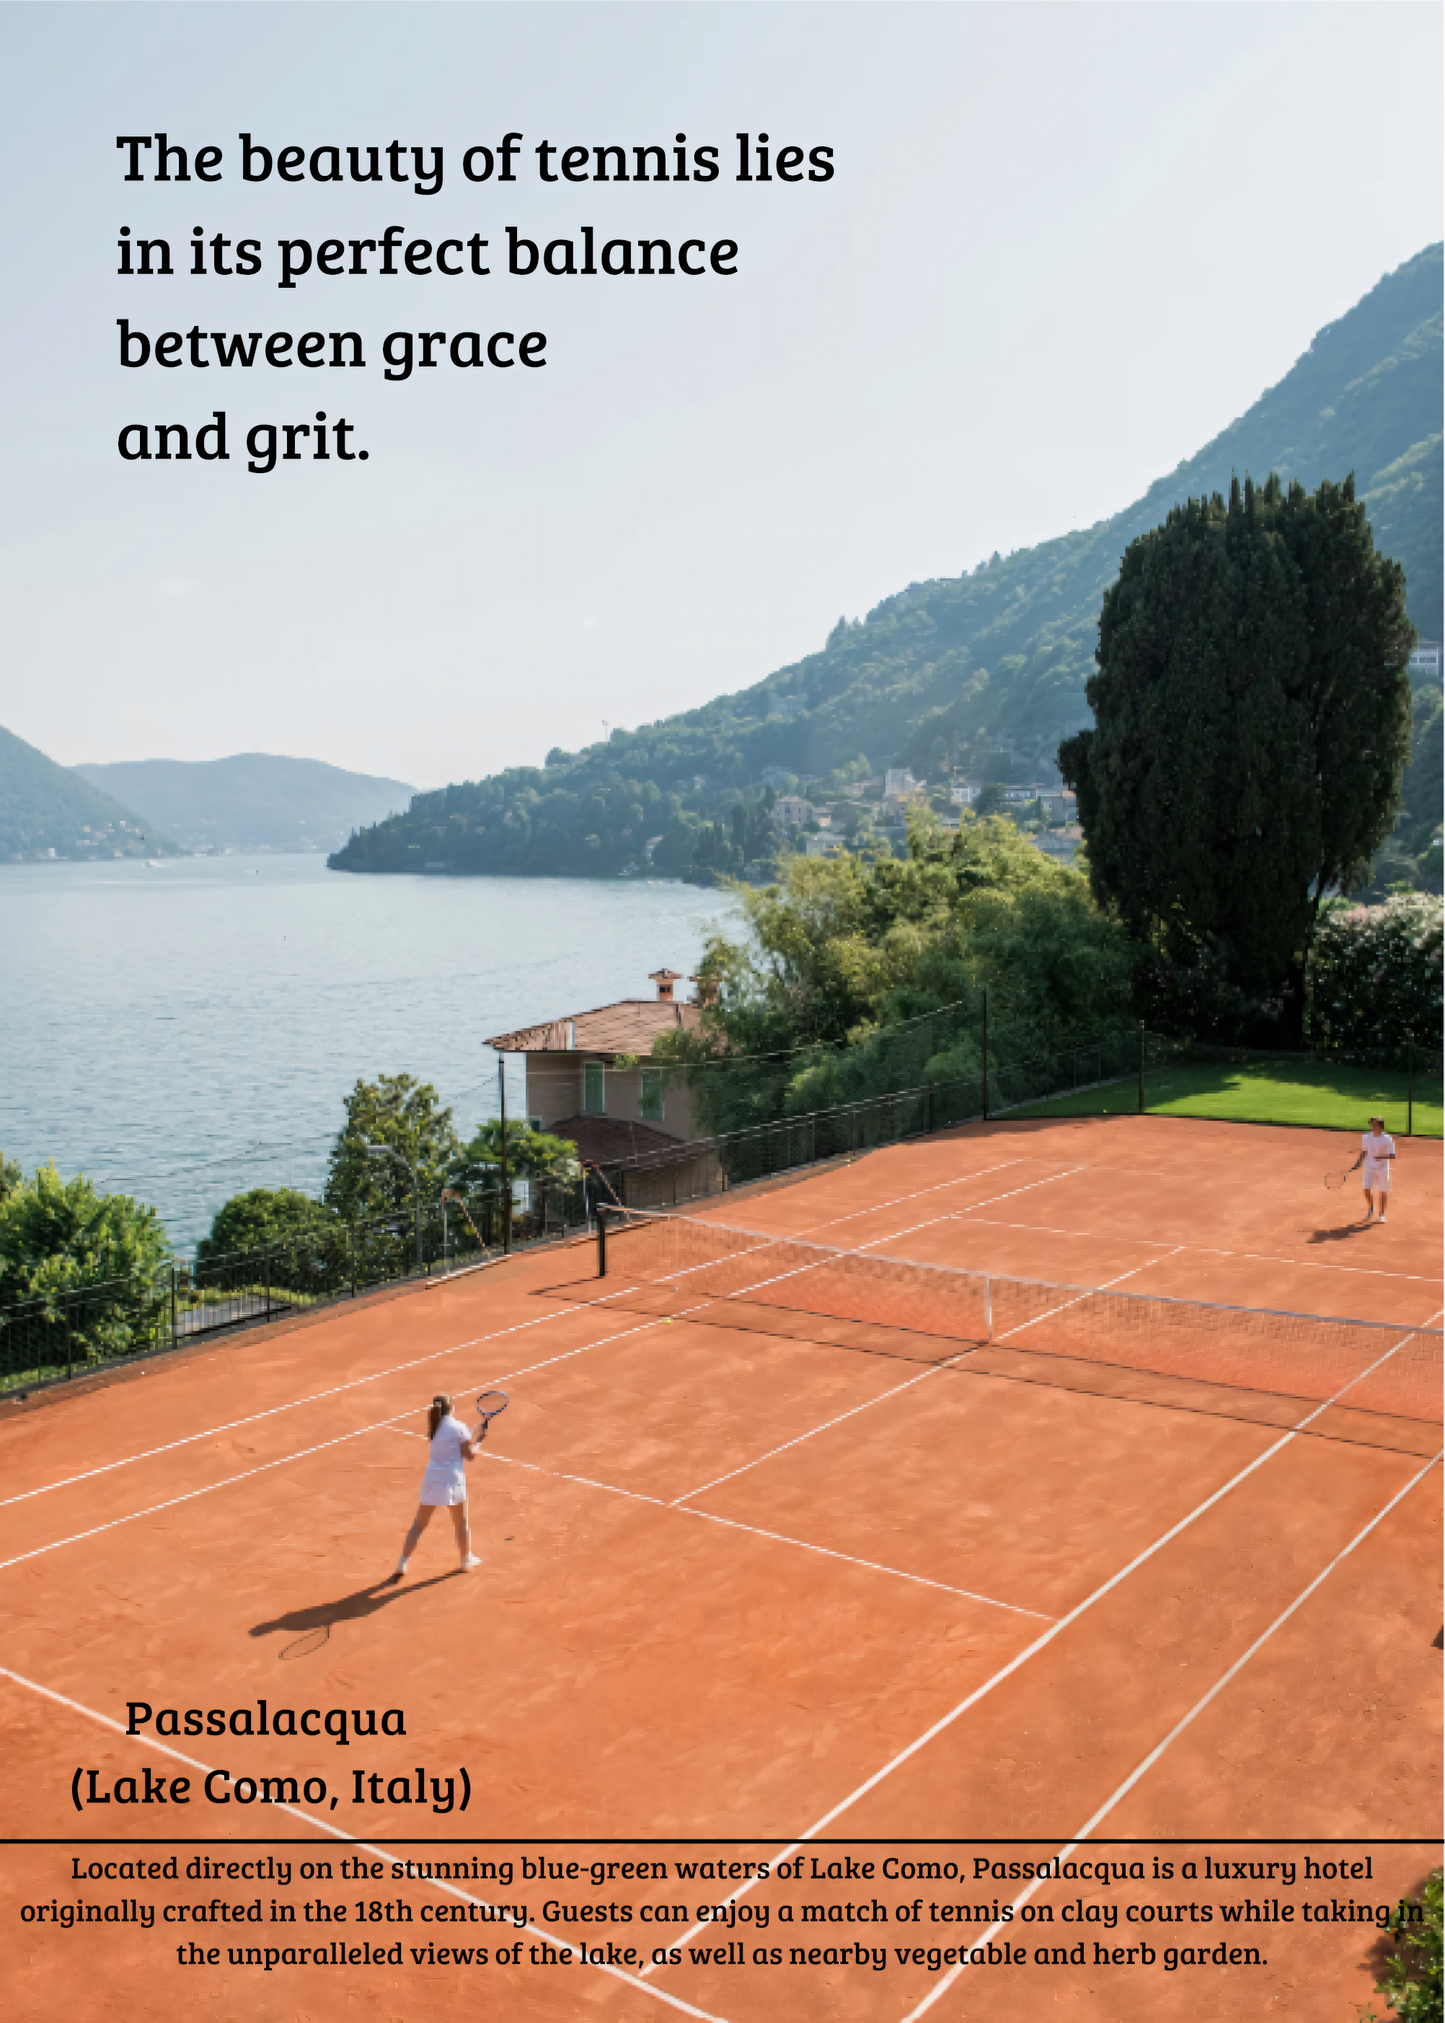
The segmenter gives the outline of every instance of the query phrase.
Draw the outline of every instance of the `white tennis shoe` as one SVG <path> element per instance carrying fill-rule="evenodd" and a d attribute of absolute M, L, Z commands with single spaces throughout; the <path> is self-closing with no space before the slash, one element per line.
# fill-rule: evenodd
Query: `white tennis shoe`
<path fill-rule="evenodd" d="M 480 1566 L 481 1562 L 477 1556 L 468 1554 L 461 1562 L 461 1571 L 471 1571 Z"/>

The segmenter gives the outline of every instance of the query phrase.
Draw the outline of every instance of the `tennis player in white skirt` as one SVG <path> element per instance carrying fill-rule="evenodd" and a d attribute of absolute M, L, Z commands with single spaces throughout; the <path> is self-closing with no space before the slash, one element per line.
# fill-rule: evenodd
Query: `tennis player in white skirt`
<path fill-rule="evenodd" d="M 405 1539 L 402 1552 L 393 1580 L 399 1580 L 406 1572 L 410 1558 L 437 1508 L 450 1507 L 463 1572 L 475 1569 L 481 1562 L 471 1551 L 465 1465 L 474 1455 L 482 1429 L 480 1424 L 475 1433 L 453 1414 L 451 1396 L 440 1394 L 433 1398 L 428 1414 L 430 1453 L 423 1479 L 417 1512 Z"/>

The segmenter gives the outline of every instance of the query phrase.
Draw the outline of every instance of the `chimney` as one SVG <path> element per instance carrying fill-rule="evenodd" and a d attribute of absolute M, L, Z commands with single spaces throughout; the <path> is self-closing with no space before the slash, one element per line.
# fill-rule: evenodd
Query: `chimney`
<path fill-rule="evenodd" d="M 715 974 L 706 974 L 688 979 L 696 986 L 696 1003 L 704 1008 L 717 1004 L 719 995 L 719 980 Z"/>
<path fill-rule="evenodd" d="M 677 982 L 683 980 L 682 975 L 665 968 L 650 974 L 649 979 L 657 984 L 657 998 L 659 1002 L 670 1003 L 674 1002 L 674 987 Z"/>

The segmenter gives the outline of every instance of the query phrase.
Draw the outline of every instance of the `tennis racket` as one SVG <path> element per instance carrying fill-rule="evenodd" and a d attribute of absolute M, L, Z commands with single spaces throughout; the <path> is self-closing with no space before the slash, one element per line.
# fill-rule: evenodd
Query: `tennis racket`
<path fill-rule="evenodd" d="M 1324 1182 L 1326 1188 L 1332 1191 L 1342 1188 L 1354 1170 L 1354 1167 L 1348 1169 L 1332 1171 L 1325 1175 Z"/>
<path fill-rule="evenodd" d="M 505 1392 L 498 1390 L 491 1390 L 478 1395 L 476 1404 L 481 1421 L 477 1437 L 480 1441 L 485 1439 L 491 1420 L 507 1407 L 508 1397 Z"/>

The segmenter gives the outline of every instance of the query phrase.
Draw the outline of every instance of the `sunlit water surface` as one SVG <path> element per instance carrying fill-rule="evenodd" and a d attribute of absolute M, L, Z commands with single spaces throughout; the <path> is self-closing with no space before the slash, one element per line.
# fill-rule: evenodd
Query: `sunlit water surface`
<path fill-rule="evenodd" d="M 666 882 L 346 875 L 328 871 L 319 856 L 171 860 L 154 869 L 138 862 L 0 866 L 0 1150 L 30 1170 L 45 1160 L 156 1204 L 176 1245 L 189 1249 L 227 1197 L 254 1184 L 319 1188 L 346 1094 L 358 1077 L 405 1071 L 434 1084 L 465 1132 L 496 1109 L 497 1062 L 484 1036 L 628 996 L 651 997 L 650 970 L 693 971 L 708 923 L 728 912 L 723 896 Z M 521 1071 L 513 1066 L 508 1105 L 521 1109 Z"/>

